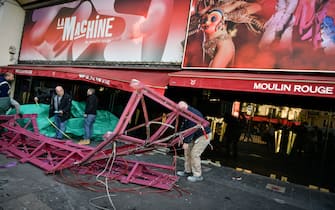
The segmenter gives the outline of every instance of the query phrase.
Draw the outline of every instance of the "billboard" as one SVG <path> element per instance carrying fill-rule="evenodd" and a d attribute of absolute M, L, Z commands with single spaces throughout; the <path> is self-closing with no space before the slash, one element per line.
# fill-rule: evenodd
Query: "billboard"
<path fill-rule="evenodd" d="M 318 0 L 255 0 L 250 1 L 214 0 L 192 0 L 190 8 L 186 42 L 182 67 L 186 69 L 200 69 L 207 68 L 215 70 L 239 70 L 272 71 L 317 72 L 335 73 L 335 27 L 334 23 L 335 13 L 335 0 L 322 1 Z"/>
<path fill-rule="evenodd" d="M 28 11 L 26 16 L 19 59 L 20 61 L 41 62 L 123 62 L 181 63 L 183 54 L 183 43 L 185 36 L 190 2 L 186 0 L 92 0 L 87 1 L 83 0 Z"/>

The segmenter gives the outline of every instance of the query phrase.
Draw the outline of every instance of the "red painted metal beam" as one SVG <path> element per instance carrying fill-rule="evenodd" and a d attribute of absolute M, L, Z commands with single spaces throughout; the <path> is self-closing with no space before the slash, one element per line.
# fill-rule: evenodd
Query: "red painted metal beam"
<path fill-rule="evenodd" d="M 38 131 L 36 120 L 37 115 L 24 115 L 20 119 L 18 115 L 4 116 L 0 116 L 0 129 L 2 129 L 0 140 L 0 152 L 13 155 L 22 162 L 29 162 L 43 169 L 48 173 L 53 173 L 70 167 L 75 168 L 82 172 L 97 175 L 106 167 L 111 167 L 111 171 L 102 175 L 112 179 L 116 179 L 124 183 L 134 183 L 142 185 L 164 189 L 171 189 L 178 179 L 175 173 L 176 165 L 166 165 L 130 160 L 121 157 L 125 157 L 129 155 L 148 152 L 160 147 L 171 147 L 181 142 L 183 138 L 187 137 L 200 128 L 207 126 L 209 122 L 192 113 L 187 110 L 180 110 L 175 102 L 161 95 L 138 81 L 134 80 L 130 85 L 134 90 L 124 110 L 114 131 L 107 132 L 104 136 L 104 141 L 95 147 L 85 146 L 79 145 L 70 141 L 66 141 L 58 140 L 41 135 Z M 145 101 L 145 98 L 149 98 L 170 112 L 166 114 L 166 121 L 162 123 L 162 118 L 150 119 Z M 141 105 L 145 121 L 143 124 L 127 129 L 135 111 Z M 194 127 L 178 133 L 179 121 L 180 116 L 196 123 Z M 145 128 L 146 138 L 141 138 L 128 135 L 131 132 L 144 127 Z M 108 166 L 110 157 L 114 157 L 113 165 Z M 112 142 L 118 142 L 118 146 L 111 149 L 111 145 L 117 145 Z M 155 129 L 151 129 L 152 124 L 159 127 Z"/>

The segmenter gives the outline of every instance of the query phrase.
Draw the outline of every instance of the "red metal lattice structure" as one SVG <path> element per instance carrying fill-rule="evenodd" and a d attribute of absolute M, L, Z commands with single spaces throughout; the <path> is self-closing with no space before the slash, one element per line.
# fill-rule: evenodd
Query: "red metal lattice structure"
<path fill-rule="evenodd" d="M 158 148 L 172 147 L 181 142 L 183 138 L 208 125 L 209 122 L 192 113 L 187 110 L 180 110 L 175 102 L 161 95 L 155 91 L 136 80 L 133 80 L 130 85 L 134 90 L 114 130 L 106 133 L 103 141 L 95 147 L 79 145 L 69 140 L 68 141 L 58 140 L 44 136 L 39 133 L 36 121 L 37 114 L 25 115 L 21 117 L 17 115 L 0 115 L 0 123 L 1 135 L 0 142 L 0 152 L 11 155 L 17 158 L 22 162 L 29 162 L 43 169 L 48 173 L 53 173 L 68 168 L 74 167 L 80 171 L 80 173 L 97 175 L 104 169 L 109 168 L 112 170 L 106 171 L 101 175 L 118 180 L 124 183 L 131 183 L 164 189 L 171 189 L 179 178 L 174 173 L 176 168 L 175 164 L 165 165 L 127 159 L 126 156 L 151 151 Z M 146 102 L 147 98 L 159 105 L 166 111 L 166 118 L 163 123 L 161 117 L 150 120 Z M 144 119 L 144 123 L 127 129 L 133 116 L 137 108 L 141 106 Z M 179 117 L 183 117 L 196 123 L 196 126 L 183 131 L 178 131 Z M 145 137 L 132 136 L 129 134 L 138 129 L 145 129 Z M 113 161 L 109 161 L 113 155 Z"/>

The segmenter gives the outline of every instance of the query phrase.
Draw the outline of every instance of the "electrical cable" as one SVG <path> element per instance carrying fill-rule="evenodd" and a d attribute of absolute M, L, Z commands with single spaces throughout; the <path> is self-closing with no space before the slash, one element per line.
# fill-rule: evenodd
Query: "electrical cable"
<path fill-rule="evenodd" d="M 104 169 L 96 176 L 96 180 L 105 186 L 106 192 L 107 193 L 106 197 L 108 197 L 108 199 L 113 209 L 114 210 L 116 210 L 116 208 L 111 198 L 111 196 L 109 190 L 108 182 L 108 178 L 109 177 L 105 176 L 105 182 L 102 181 L 98 178 L 101 176 L 105 173 L 107 169 L 110 162 L 111 161 L 112 161 L 109 168 L 108 172 L 110 175 L 114 162 L 115 162 L 116 154 L 116 142 L 113 142 L 113 150 L 112 154 L 109 158 L 106 164 Z M 103 207 L 99 207 L 95 206 L 97 208 L 103 209 L 104 210 L 108 210 L 108 209 Z M 97 198 L 92 198 L 91 201 L 96 199 Z M 117 195 L 112 195 L 115 196 Z"/>
<path fill-rule="evenodd" d="M 108 208 L 105 208 L 94 203 L 93 201 L 108 197 L 108 195 L 102 195 L 104 196 L 100 196 L 92 198 L 89 200 L 89 204 L 94 207 L 98 209 L 108 210 Z M 113 195 L 111 196 L 115 196 L 117 195 Z"/>
<path fill-rule="evenodd" d="M 68 170 L 71 172 L 71 176 L 68 177 L 75 177 L 75 181 L 73 181 L 68 178 L 63 174 L 63 170 L 60 171 L 60 179 L 57 175 L 55 178 L 55 180 L 61 183 L 72 186 L 73 187 L 80 188 L 84 188 L 94 192 L 104 192 L 104 190 L 98 189 L 102 187 L 100 183 L 94 182 L 85 181 L 81 179 L 78 175 L 78 171 L 75 171 L 75 169 L 71 168 Z M 79 168 L 78 169 L 79 171 Z"/>
<path fill-rule="evenodd" d="M 148 127 L 149 126 L 152 124 L 157 124 L 166 126 L 171 128 L 174 129 L 175 127 L 169 124 L 161 122 L 151 121 L 148 123 Z"/>
<path fill-rule="evenodd" d="M 72 168 L 68 169 L 71 173 L 68 177 L 71 177 L 72 181 L 68 178 L 64 176 L 62 169 L 60 174 L 65 181 L 61 181 L 61 183 L 67 184 L 74 187 L 87 189 L 91 191 L 98 192 L 104 192 L 107 190 L 109 191 L 107 193 L 111 191 L 116 192 L 137 193 L 141 195 L 151 193 L 160 193 L 164 195 L 172 198 L 176 198 L 181 197 L 185 194 L 192 194 L 186 190 L 175 184 L 172 186 L 173 191 L 167 190 L 155 190 L 141 191 L 149 188 L 149 186 L 144 186 L 125 188 L 110 188 L 106 182 L 101 181 L 93 183 L 89 181 L 85 181 L 78 176 L 82 170 L 88 171 L 92 170 L 90 168 L 98 169 L 96 167 L 102 168 L 103 166 L 104 170 L 98 174 L 104 175 L 102 174 L 106 172 L 112 157 L 114 157 L 113 154 L 109 157 L 109 163 L 101 165 L 103 162 L 95 164 L 95 165 L 71 167 Z M 109 193 L 109 198 L 108 194 L 103 196 L 96 197 L 89 200 L 89 204 L 94 207 L 98 209 L 102 209 L 104 210 L 109 208 L 100 206 L 94 203 L 96 200 L 108 197 L 110 200 L 112 196 L 116 196 Z M 173 148 L 175 155 L 172 165 L 176 165 L 177 160 L 176 153 L 177 150 L 174 146 Z M 115 166 L 117 162 L 116 160 L 109 168 L 109 173 L 111 170 L 111 166 Z M 123 159 L 121 160 L 128 166 L 127 160 Z M 178 193 L 177 195 L 169 194 L 172 192 Z M 79 181 L 73 181 L 73 177 Z M 102 187 L 105 189 L 99 189 L 96 187 Z M 95 180 L 97 179 L 95 175 Z M 56 180 L 60 181 L 59 179 Z"/>
<path fill-rule="evenodd" d="M 61 135 L 63 135 L 70 140 L 71 140 L 73 139 L 66 134 L 60 129 L 48 118 L 47 119 L 52 126 L 60 132 L 63 134 Z"/>
<path fill-rule="evenodd" d="M 114 165 L 117 164 L 116 157 L 116 142 L 113 142 L 112 155 L 109 155 L 107 163 L 105 162 L 98 162 L 94 165 L 88 166 L 80 166 L 70 169 L 72 173 L 80 174 L 80 170 L 85 170 L 89 171 L 93 168 L 94 171 L 98 168 L 104 169 L 95 177 L 96 182 L 94 183 L 80 179 L 78 176 L 78 182 L 73 181 L 69 182 L 71 186 L 78 187 L 83 187 L 92 191 L 99 192 L 99 188 L 98 190 L 97 187 L 103 187 L 106 195 L 101 196 L 92 198 L 89 200 L 89 204 L 98 209 L 102 209 L 104 210 L 111 209 L 104 206 L 97 205 L 94 201 L 107 197 L 111 206 L 113 210 L 116 210 L 116 208 L 111 197 L 116 196 L 115 194 L 111 195 L 110 192 L 136 192 L 140 194 L 155 193 L 163 193 L 167 196 L 172 197 L 181 197 L 184 193 L 191 194 L 187 190 L 181 189 L 178 185 L 174 184 L 172 188 L 174 192 L 177 192 L 177 195 L 168 194 L 172 191 L 168 190 L 154 190 L 142 191 L 143 189 L 147 189 L 150 187 L 148 186 L 134 187 L 125 189 L 111 188 L 110 187 L 108 182 L 111 176 L 107 176 L 112 173 L 111 172 Z M 172 135 L 159 140 L 164 141 L 171 139 L 173 137 L 179 136 L 181 141 L 184 133 L 192 129 L 199 127 L 199 125 L 185 130 L 181 132 L 178 132 Z M 174 156 L 172 162 L 173 167 L 174 165 L 174 172 L 176 175 L 177 155 L 177 150 L 173 145 Z M 123 159 L 120 161 L 124 161 L 127 169 L 129 166 L 127 160 Z M 101 176 L 105 176 L 105 180 L 98 179 Z M 154 124 L 164 124 L 159 122 L 158 122 Z M 125 171 L 120 173 L 126 173 Z M 171 128 L 173 127 L 167 126 Z M 125 170 L 128 171 L 128 169 Z"/>

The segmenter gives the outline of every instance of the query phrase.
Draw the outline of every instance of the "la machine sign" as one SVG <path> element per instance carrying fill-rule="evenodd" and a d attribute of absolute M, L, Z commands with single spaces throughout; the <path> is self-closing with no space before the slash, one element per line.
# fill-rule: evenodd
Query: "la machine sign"
<path fill-rule="evenodd" d="M 283 94 L 305 95 L 314 96 L 323 96 L 328 97 L 332 95 L 334 95 L 334 91 L 335 83 L 334 85 L 330 84 L 322 85 L 324 84 L 315 84 L 311 83 L 307 84 L 291 83 L 285 83 L 265 82 L 254 82 L 253 85 L 253 90 L 256 91 Z"/>

